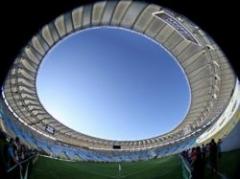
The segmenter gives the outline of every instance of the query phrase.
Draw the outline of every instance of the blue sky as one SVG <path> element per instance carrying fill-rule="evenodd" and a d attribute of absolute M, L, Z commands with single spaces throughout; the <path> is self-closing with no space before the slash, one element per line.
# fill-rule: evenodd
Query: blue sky
<path fill-rule="evenodd" d="M 58 43 L 45 57 L 38 72 L 37 81 L 37 86 L 38 94 L 43 105 L 50 114 L 67 126 L 88 135 L 107 139 L 120 140 L 133 140 L 150 138 L 167 132 L 175 127 L 182 121 L 188 109 L 190 96 L 188 84 L 183 73 L 180 68 L 171 56 L 160 46 L 144 36 L 128 30 L 106 27 L 100 28 L 93 28 L 80 32 L 74 34 Z"/>

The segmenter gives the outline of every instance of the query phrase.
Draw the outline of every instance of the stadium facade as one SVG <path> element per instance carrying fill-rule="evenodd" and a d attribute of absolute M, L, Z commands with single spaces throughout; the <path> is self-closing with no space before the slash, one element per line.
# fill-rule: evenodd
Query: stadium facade
<path fill-rule="evenodd" d="M 84 153 L 79 158 L 90 160 L 110 160 L 107 156 L 111 155 L 113 160 L 121 160 L 126 153 L 131 153 L 137 157 L 128 160 L 145 159 L 180 152 L 185 149 L 198 144 L 207 142 L 214 137 L 221 138 L 226 136 L 234 127 L 239 122 L 240 102 L 240 91 L 239 82 L 223 52 L 215 42 L 204 32 L 200 28 L 185 17 L 170 10 L 157 5 L 134 1 L 102 1 L 90 5 L 82 6 L 60 16 L 42 28 L 28 43 L 21 51 L 8 73 L 2 89 L 1 109 L 2 127 L 8 133 L 12 135 L 19 135 L 21 139 L 33 147 L 40 148 L 50 154 L 58 156 L 58 150 L 72 152 L 76 155 L 79 150 Z M 191 96 L 191 100 L 189 110 L 183 121 L 174 129 L 163 135 L 160 135 L 152 138 L 134 141 L 119 141 L 107 140 L 86 135 L 67 127 L 61 123 L 45 110 L 38 96 L 36 86 L 36 80 L 41 63 L 48 51 L 63 39 L 76 32 L 93 27 L 107 26 L 132 30 L 142 35 L 146 36 L 163 46 L 167 52 L 173 55 L 185 73 L 190 86 Z M 114 159 L 113 155 L 117 155 Z"/>

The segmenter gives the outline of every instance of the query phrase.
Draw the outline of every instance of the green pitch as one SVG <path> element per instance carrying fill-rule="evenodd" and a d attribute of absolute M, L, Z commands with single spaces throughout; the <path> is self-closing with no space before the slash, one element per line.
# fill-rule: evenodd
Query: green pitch
<path fill-rule="evenodd" d="M 223 153 L 221 158 L 220 159 L 218 163 L 219 167 L 219 171 L 223 174 L 229 178 L 227 179 L 239 179 L 240 175 L 240 149 L 232 151 Z"/>
<path fill-rule="evenodd" d="M 115 179 L 160 179 L 181 178 L 182 175 L 180 158 L 177 156 L 171 156 L 163 158 L 145 161 L 131 162 L 127 162 L 121 163 L 121 173 L 119 173 L 119 163 L 105 163 L 83 162 L 73 162 L 61 161 L 44 157 L 40 157 L 34 166 L 30 175 L 30 179 Z"/>
<path fill-rule="evenodd" d="M 218 159 L 218 172 L 222 175 L 225 177 L 220 177 L 218 176 L 219 179 L 221 178 L 230 179 L 240 179 L 240 173 L 239 169 L 240 165 L 240 151 L 239 149 L 237 150 L 227 152 L 223 152 L 221 157 L 222 158 Z M 205 170 L 205 179 L 215 179 L 211 174 L 211 170 L 206 165 Z"/>

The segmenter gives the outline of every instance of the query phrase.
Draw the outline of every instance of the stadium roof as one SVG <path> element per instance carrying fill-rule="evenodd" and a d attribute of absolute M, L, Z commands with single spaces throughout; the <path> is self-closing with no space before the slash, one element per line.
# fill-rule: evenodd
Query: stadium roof
<path fill-rule="evenodd" d="M 228 104 L 236 84 L 236 77 L 224 54 L 213 40 L 197 26 L 186 18 L 178 14 L 156 5 L 139 2 L 125 1 L 104 1 L 80 7 L 58 17 L 53 21 L 43 27 L 29 42 L 22 50 L 14 62 L 8 74 L 3 87 L 3 92 L 6 102 L 10 108 L 20 120 L 42 132 L 46 133 L 45 129 L 46 125 L 53 127 L 56 131 L 54 137 L 58 140 L 81 146 L 85 146 L 93 148 L 111 148 L 113 144 L 119 144 L 128 148 L 140 148 L 140 147 L 161 145 L 167 142 L 173 141 L 185 136 L 190 135 L 194 130 L 203 128 L 207 124 L 213 123 L 223 111 Z M 36 78 L 39 66 L 44 57 L 55 44 L 68 35 L 77 31 L 95 26 L 103 26 L 117 26 L 133 30 L 144 34 L 160 43 L 173 55 L 174 55 L 186 73 L 191 89 L 191 103 L 189 111 L 183 122 L 178 127 L 166 134 L 149 139 L 136 141 L 115 141 L 107 140 L 91 137 L 73 130 L 63 125 L 48 113 L 44 108 L 39 100 L 36 88 Z"/>

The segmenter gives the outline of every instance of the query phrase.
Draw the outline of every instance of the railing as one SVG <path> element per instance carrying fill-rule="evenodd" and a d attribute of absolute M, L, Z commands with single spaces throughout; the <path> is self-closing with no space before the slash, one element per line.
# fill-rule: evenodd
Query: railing
<path fill-rule="evenodd" d="M 192 177 L 191 167 L 188 161 L 180 154 L 179 155 L 180 159 L 181 157 L 182 165 L 182 170 L 183 178 L 186 179 L 191 179 Z"/>
<path fill-rule="evenodd" d="M 37 155 L 33 155 L 28 158 L 18 163 L 11 167 L 7 170 L 7 177 L 10 179 L 26 179 L 28 178 L 29 168 L 31 168 L 33 163 L 34 163 L 34 159 L 37 158 Z"/>

